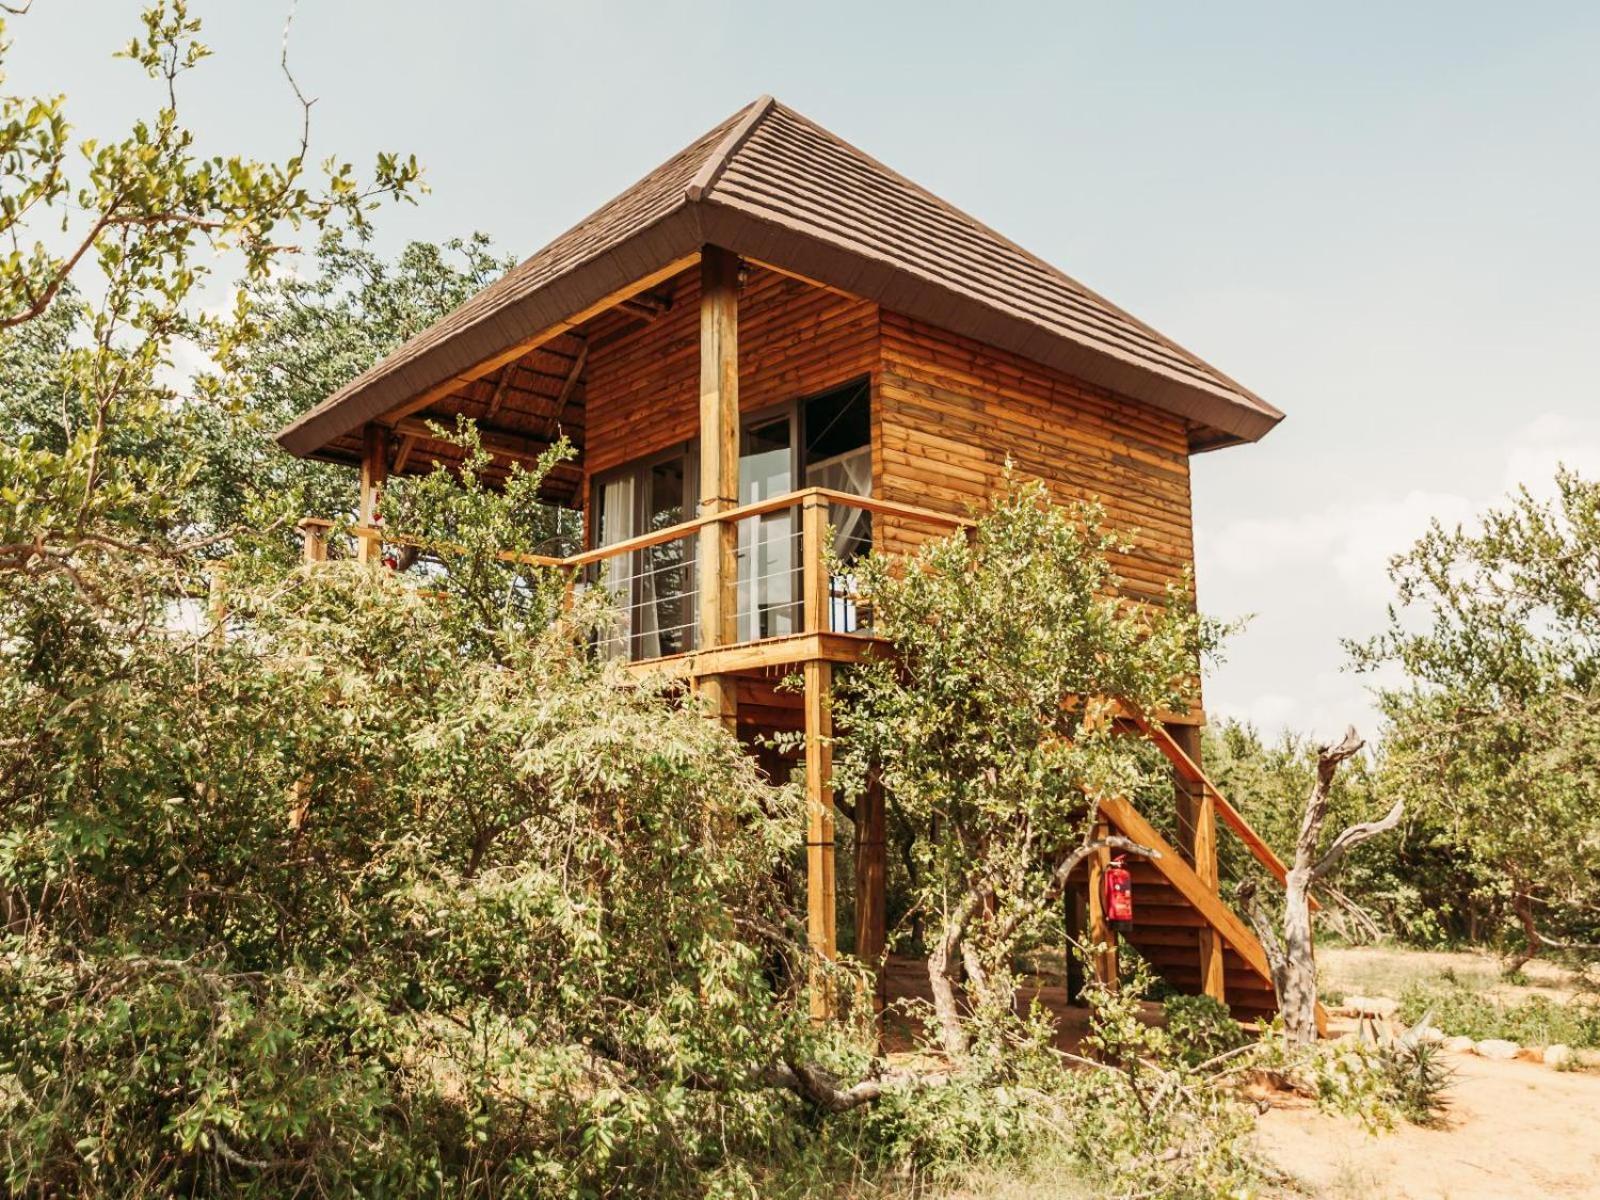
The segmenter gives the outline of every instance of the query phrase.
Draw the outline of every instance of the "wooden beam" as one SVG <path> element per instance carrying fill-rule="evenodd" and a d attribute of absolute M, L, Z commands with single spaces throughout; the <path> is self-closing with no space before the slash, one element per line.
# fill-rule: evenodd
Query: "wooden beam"
<path fill-rule="evenodd" d="M 362 429 L 362 453 L 358 513 L 358 522 L 364 526 L 373 526 L 378 520 L 382 489 L 387 480 L 390 431 L 376 422 L 369 422 Z M 381 555 L 381 539 L 361 538 L 358 544 L 358 560 L 363 563 L 374 561 Z"/>
<path fill-rule="evenodd" d="M 484 423 L 492 422 L 502 406 L 506 393 L 515 374 L 519 360 L 514 360 L 502 368 L 483 420 Z"/>
<path fill-rule="evenodd" d="M 512 362 L 567 332 L 576 330 L 587 321 L 631 297 L 656 287 L 692 266 L 700 258 L 697 254 L 683 257 L 621 287 L 569 317 L 542 329 L 389 410 L 379 419 L 390 425 L 427 408 L 438 400 Z"/>
<path fill-rule="evenodd" d="M 836 913 L 831 704 L 832 664 L 812 660 L 804 664 L 805 704 L 804 754 L 807 819 L 807 930 L 809 947 L 816 958 L 831 962 L 836 956 Z M 836 1008 L 829 981 L 818 974 L 810 988 L 810 1011 L 814 1020 L 831 1018 Z"/>
<path fill-rule="evenodd" d="M 334 522 L 324 519 L 307 517 L 301 520 L 297 526 L 302 536 L 302 561 L 309 564 L 328 561 L 327 536 Z"/>
<path fill-rule="evenodd" d="M 636 676 L 660 675 L 670 679 L 702 680 L 707 677 L 796 666 L 813 659 L 837 663 L 854 663 L 882 657 L 889 653 L 886 643 L 869 635 L 824 633 L 791 635 L 626 664 L 627 671 Z M 570 567 L 573 560 L 567 559 L 564 564 Z"/>
<path fill-rule="evenodd" d="M 700 508 L 702 516 L 716 516 L 739 506 L 738 290 L 739 259 L 729 251 L 707 245 L 701 254 L 700 360 Z M 701 647 L 716 648 L 737 642 L 737 525 L 732 520 L 715 520 L 702 527 L 696 563 Z M 715 712 L 727 719 L 736 710 L 735 688 L 712 675 L 699 683 Z"/>
<path fill-rule="evenodd" d="M 571 397 L 576 390 L 586 364 L 590 345 L 586 339 L 582 344 L 552 408 L 552 414 L 547 426 L 547 437 L 552 440 L 559 435 L 561 418 Z"/>
<path fill-rule="evenodd" d="M 803 500 L 801 517 L 802 593 L 803 630 L 818 633 L 831 630 L 831 600 L 825 550 L 825 538 L 828 516 L 828 505 L 820 495 L 810 494 Z"/>
<path fill-rule="evenodd" d="M 397 475 L 402 474 L 411 454 L 415 447 L 418 437 L 413 434 L 407 434 L 402 437 L 392 468 L 392 474 Z"/>

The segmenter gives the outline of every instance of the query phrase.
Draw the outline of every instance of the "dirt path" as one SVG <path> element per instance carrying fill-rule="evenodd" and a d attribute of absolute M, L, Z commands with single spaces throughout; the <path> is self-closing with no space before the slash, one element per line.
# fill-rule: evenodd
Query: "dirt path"
<path fill-rule="evenodd" d="M 1258 1136 L 1266 1153 L 1321 1200 L 1353 1200 L 1380 1197 L 1389 1200 L 1547 1200 L 1551 1197 L 1600 1197 L 1600 1074 L 1556 1071 L 1527 1061 L 1491 1062 L 1469 1054 L 1448 1056 L 1457 1073 L 1449 1111 L 1438 1129 L 1405 1125 L 1386 1135 L 1370 1136 L 1358 1124 L 1304 1109 L 1276 1109 L 1261 1118 Z"/>

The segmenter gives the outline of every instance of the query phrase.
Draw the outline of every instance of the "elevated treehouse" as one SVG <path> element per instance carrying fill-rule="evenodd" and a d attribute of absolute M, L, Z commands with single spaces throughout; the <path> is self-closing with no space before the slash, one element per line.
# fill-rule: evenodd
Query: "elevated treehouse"
<path fill-rule="evenodd" d="M 898 553 L 954 528 L 996 491 L 1005 462 L 1048 483 L 1060 499 L 1097 499 L 1134 545 L 1115 565 L 1132 597 L 1158 597 L 1193 564 L 1189 456 L 1263 437 L 1282 415 L 1236 383 L 1089 290 L 786 107 L 764 97 L 728 119 L 283 431 L 278 439 L 290 452 L 359 467 L 364 557 L 380 546 L 371 524 L 386 479 L 456 460 L 458 448 L 434 438 L 428 422 L 474 418 L 497 473 L 538 456 L 563 434 L 579 452 L 547 479 L 548 499 L 582 512 L 585 547 L 568 565 L 604 569 L 622 615 L 601 652 L 683 676 L 750 745 L 781 730 L 802 733 L 809 794 L 808 870 L 810 939 L 820 954 L 835 953 L 835 845 L 829 754 L 831 675 L 874 645 L 869 614 L 842 577 L 828 577 L 826 537 L 841 561 L 872 547 Z M 1244 1018 L 1273 1010 L 1266 960 L 1254 936 L 1218 894 L 1218 822 L 1281 878 L 1283 868 L 1199 769 L 1199 710 L 1161 726 L 1128 713 L 1129 732 L 1153 738 L 1174 765 L 1177 847 L 1129 803 L 1107 803 L 1100 818 L 1163 855 L 1139 866 L 1137 917 L 1129 941 L 1179 989 L 1223 998 Z M 884 796 L 868 796 L 856 810 L 855 949 L 869 963 L 884 950 Z M 1095 873 L 1080 882 L 1080 921 L 1103 938 Z M 775 685 L 798 669 L 806 685 L 799 695 Z"/>

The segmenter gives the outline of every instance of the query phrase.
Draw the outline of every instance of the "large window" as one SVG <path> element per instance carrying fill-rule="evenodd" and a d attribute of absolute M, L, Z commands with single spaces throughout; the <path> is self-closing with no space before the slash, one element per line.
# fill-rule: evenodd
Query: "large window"
<path fill-rule="evenodd" d="M 870 384 L 862 379 L 825 393 L 745 417 L 741 430 L 738 501 L 742 505 L 782 496 L 809 485 L 860 496 L 871 496 Z M 614 627 L 602 636 L 602 651 L 637 661 L 685 652 L 697 646 L 698 595 L 694 559 L 696 540 L 692 535 L 607 560 L 601 577 L 620 611 Z M 740 642 L 803 632 L 801 534 L 798 509 L 786 508 L 739 522 L 737 606 Z M 594 547 L 606 547 L 688 520 L 697 513 L 696 456 L 687 445 L 613 471 L 595 481 L 590 526 Z M 833 504 L 829 509 L 835 552 L 844 568 L 830 580 L 833 595 L 831 625 L 835 631 L 855 631 L 858 618 L 848 563 L 871 547 L 871 515 L 847 505 Z"/>
<path fill-rule="evenodd" d="M 615 627 L 607 633 L 602 649 L 610 655 L 638 660 L 681 653 L 693 649 L 696 612 L 694 589 L 693 537 L 658 544 L 607 560 L 602 577 L 619 611 Z M 620 470 L 600 482 L 595 489 L 595 545 L 600 548 L 678 524 L 692 517 L 694 485 L 688 453 L 681 449 Z"/>

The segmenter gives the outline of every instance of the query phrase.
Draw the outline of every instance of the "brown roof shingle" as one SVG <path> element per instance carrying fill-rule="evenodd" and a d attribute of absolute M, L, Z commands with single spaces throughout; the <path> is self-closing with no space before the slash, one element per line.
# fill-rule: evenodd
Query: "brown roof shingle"
<path fill-rule="evenodd" d="M 1281 420 L 1282 413 L 1209 365 L 1063 273 L 768 96 L 724 121 L 436 324 L 419 334 L 279 434 L 280 443 L 298 455 L 315 453 L 329 441 L 458 376 L 642 277 L 712 244 L 862 296 L 889 308 L 1034 359 L 1126 395 L 1185 416 L 1207 430 L 1205 445 L 1257 440 Z"/>

